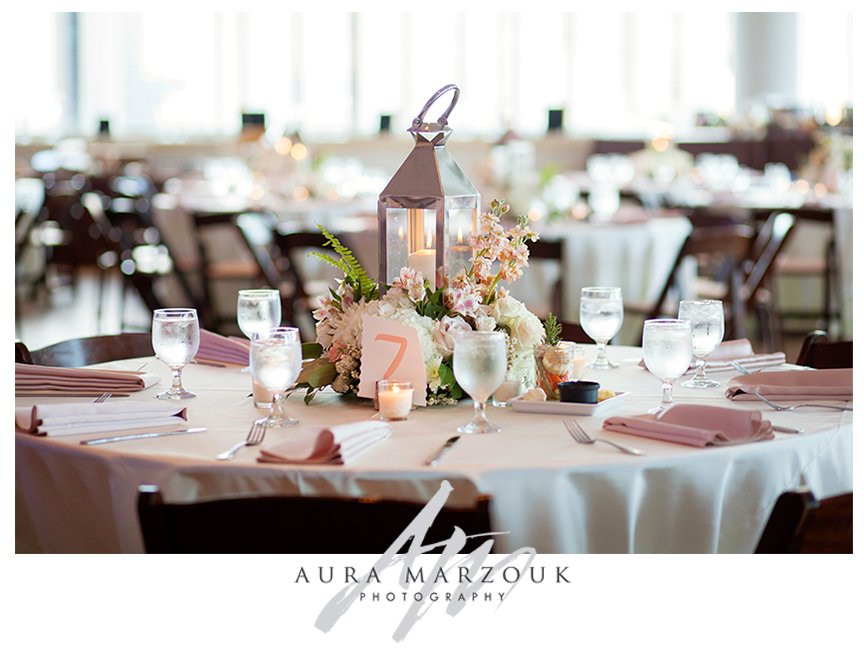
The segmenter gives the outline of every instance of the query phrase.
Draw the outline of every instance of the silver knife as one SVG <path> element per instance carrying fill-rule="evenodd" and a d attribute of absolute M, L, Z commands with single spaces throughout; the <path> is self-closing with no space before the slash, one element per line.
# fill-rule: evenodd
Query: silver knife
<path fill-rule="evenodd" d="M 81 445 L 99 445 L 107 443 L 130 440 L 160 437 L 202 432 L 207 431 L 206 427 L 195 427 L 186 429 L 174 431 L 168 431 L 150 432 L 130 434 L 84 440 L 79 441 Z"/>
<path fill-rule="evenodd" d="M 447 451 L 459 440 L 460 436 L 454 436 L 449 438 L 437 453 L 428 460 L 425 464 L 432 466 L 436 465 Z"/>

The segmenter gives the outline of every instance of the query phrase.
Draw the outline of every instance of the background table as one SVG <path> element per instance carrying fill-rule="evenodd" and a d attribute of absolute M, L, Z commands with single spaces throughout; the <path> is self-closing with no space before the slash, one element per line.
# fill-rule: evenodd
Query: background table
<path fill-rule="evenodd" d="M 86 447 L 78 444 L 81 436 L 48 439 L 16 433 L 17 540 L 19 551 L 38 546 L 49 552 L 141 552 L 142 546 L 135 507 L 138 484 L 160 484 L 169 500 L 188 500 L 237 494 L 378 495 L 427 501 L 446 477 L 455 487 L 450 503 L 463 501 L 482 491 L 493 495 L 493 523 L 496 531 L 507 531 L 498 548 L 502 553 L 528 545 L 542 553 L 681 552 L 752 552 L 777 495 L 806 481 L 819 498 L 852 490 L 852 413 L 823 410 L 768 414 L 776 424 L 803 426 L 802 435 L 779 434 L 771 441 L 721 448 L 695 448 L 612 433 L 608 436 L 644 450 L 645 457 L 627 456 L 606 445 L 577 445 L 566 433 L 560 416 L 535 415 L 490 407 L 490 417 L 505 429 L 499 434 L 464 436 L 435 469 L 423 463 L 472 414 L 470 405 L 416 409 L 407 421 L 394 423 L 392 438 L 357 459 L 351 466 L 263 465 L 256 463 L 257 448 L 242 449 L 233 462 L 217 462 L 214 456 L 244 437 L 251 421 L 259 415 L 249 400 L 250 377 L 236 369 L 189 365 L 183 382 L 200 396 L 188 402 L 190 426 L 208 426 L 205 433 Z M 639 349 L 613 346 L 609 355 L 623 367 L 588 375 L 610 389 L 630 391 L 609 414 L 642 414 L 659 400 L 660 383 L 638 365 Z M 321 395 L 307 408 L 297 394 L 287 401 L 304 426 L 320 426 L 375 417 L 367 400 L 349 400 L 331 393 Z M 726 401 L 720 388 L 703 391 L 675 387 L 676 399 L 766 411 L 759 403 Z M 605 415 L 580 419 L 589 433 L 598 433 Z M 168 370 L 154 358 L 145 369 L 169 379 Z M 157 386 L 125 399 L 150 400 L 163 387 Z M 291 435 L 290 430 L 268 432 L 264 445 Z M 115 367 L 138 368 L 140 360 L 107 364 Z M 17 400 L 18 405 L 32 404 L 33 398 Z M 720 373 L 716 377 L 727 380 L 733 373 Z"/>

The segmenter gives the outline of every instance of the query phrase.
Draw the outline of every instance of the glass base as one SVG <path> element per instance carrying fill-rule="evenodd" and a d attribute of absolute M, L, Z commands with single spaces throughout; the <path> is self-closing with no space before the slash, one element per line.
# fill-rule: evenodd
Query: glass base
<path fill-rule="evenodd" d="M 611 361 L 610 359 L 600 360 L 595 359 L 590 365 L 589 367 L 593 369 L 607 369 L 618 368 L 619 364 Z"/>
<path fill-rule="evenodd" d="M 175 392 L 176 391 L 169 390 L 156 395 L 157 399 L 168 400 L 175 400 L 195 398 L 197 395 L 185 389 L 181 389 Z"/>
<path fill-rule="evenodd" d="M 287 428 L 298 424 L 300 420 L 290 417 L 275 418 L 271 416 L 265 420 L 265 426 L 269 428 Z"/>
<path fill-rule="evenodd" d="M 671 407 L 674 403 L 661 403 L 656 407 L 648 411 L 647 413 L 653 415 L 659 415 L 663 413 Z"/>
<path fill-rule="evenodd" d="M 473 421 L 457 428 L 458 432 L 466 434 L 489 433 L 501 432 L 502 428 L 487 421 L 483 422 L 475 422 Z"/>
<path fill-rule="evenodd" d="M 713 380 L 709 378 L 701 379 L 695 377 L 687 381 L 681 383 L 680 385 L 689 388 L 708 388 L 719 387 L 721 386 L 720 382 Z"/>

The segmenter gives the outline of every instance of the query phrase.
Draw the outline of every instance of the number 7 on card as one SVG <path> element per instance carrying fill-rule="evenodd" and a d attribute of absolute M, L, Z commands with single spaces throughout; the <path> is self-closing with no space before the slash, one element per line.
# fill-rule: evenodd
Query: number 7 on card
<path fill-rule="evenodd" d="M 415 388 L 413 403 L 419 406 L 425 405 L 425 390 L 426 382 L 425 367 L 417 333 L 412 327 L 398 322 L 378 317 L 366 315 L 363 319 L 361 370 L 358 394 L 361 397 L 374 398 L 375 384 L 378 380 L 388 379 L 412 382 Z"/>

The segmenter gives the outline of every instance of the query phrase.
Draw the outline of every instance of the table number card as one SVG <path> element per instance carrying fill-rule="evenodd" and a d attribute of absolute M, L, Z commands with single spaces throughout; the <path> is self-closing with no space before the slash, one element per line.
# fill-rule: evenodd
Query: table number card
<path fill-rule="evenodd" d="M 415 387 L 413 403 L 418 406 L 425 406 L 426 380 L 425 366 L 417 332 L 410 326 L 391 320 L 374 316 L 364 315 L 363 320 L 361 370 L 358 397 L 374 398 L 376 381 L 380 380 L 411 381 Z"/>

